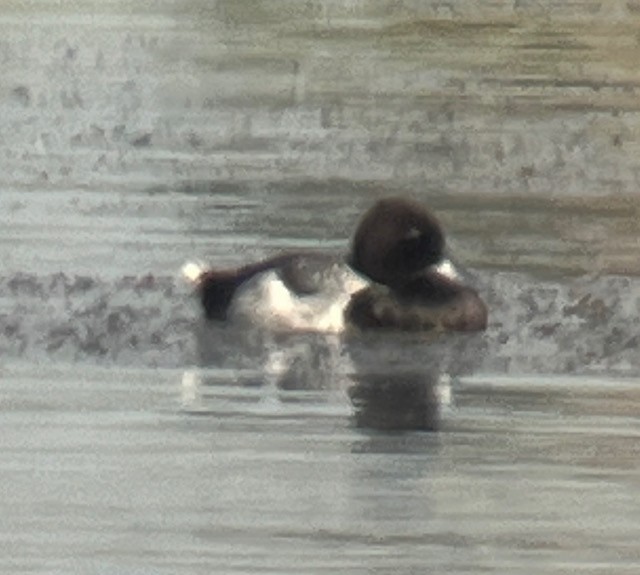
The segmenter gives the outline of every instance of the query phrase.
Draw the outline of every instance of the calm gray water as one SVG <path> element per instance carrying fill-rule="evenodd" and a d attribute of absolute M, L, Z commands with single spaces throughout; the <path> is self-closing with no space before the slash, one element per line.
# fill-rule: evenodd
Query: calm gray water
<path fill-rule="evenodd" d="M 639 362 L 640 268 L 638 255 L 640 154 L 640 2 L 609 0 L 472 2 L 287 0 L 166 0 L 162 2 L 9 2 L 0 7 L 0 480 L 0 573 L 636 573 L 640 565 Z M 232 266 L 285 249 L 344 250 L 357 218 L 378 196 L 407 193 L 432 206 L 450 232 L 450 250 L 473 278 L 492 311 L 486 334 L 426 341 L 408 337 L 341 338 L 298 334 L 286 336 L 206 325 L 178 270 L 187 259 Z"/>

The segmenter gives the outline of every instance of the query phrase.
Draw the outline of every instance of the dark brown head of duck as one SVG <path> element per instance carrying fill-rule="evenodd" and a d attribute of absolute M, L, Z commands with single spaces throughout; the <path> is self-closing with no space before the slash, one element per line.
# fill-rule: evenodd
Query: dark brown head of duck
<path fill-rule="evenodd" d="M 389 329 L 426 332 L 434 330 L 455 331 L 478 331 L 486 328 L 488 316 L 487 306 L 474 289 L 461 283 L 457 278 L 444 275 L 436 266 L 444 260 L 445 237 L 438 219 L 422 205 L 410 199 L 394 197 L 378 201 L 360 220 L 353 240 L 349 263 L 354 270 L 375 282 L 354 294 L 345 312 L 352 324 L 363 329 Z"/>
<path fill-rule="evenodd" d="M 353 239 L 349 263 L 354 270 L 376 282 L 391 287 L 401 286 L 427 267 L 439 263 L 443 257 L 445 242 L 444 234 L 438 220 L 422 205 L 407 198 L 392 197 L 380 200 L 369 209 L 360 221 Z"/>

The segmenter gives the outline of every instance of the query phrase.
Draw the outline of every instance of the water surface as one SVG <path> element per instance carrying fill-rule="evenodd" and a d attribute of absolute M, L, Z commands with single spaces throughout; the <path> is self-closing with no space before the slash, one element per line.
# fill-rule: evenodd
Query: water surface
<path fill-rule="evenodd" d="M 422 2 L 208 2 L 177 0 L 132 5 L 114 2 L 5 2 L 0 10 L 0 130 L 0 389 L 1 571 L 16 573 L 415 573 L 636 573 L 638 566 L 638 318 L 639 42 L 638 3 L 617 1 L 452 3 Z M 347 339 L 300 333 L 285 337 L 207 325 L 178 270 L 190 258 L 232 266 L 285 249 L 345 250 L 357 218 L 377 197 L 406 193 L 432 206 L 450 233 L 449 248 L 468 270 L 492 311 L 486 334 L 427 341 L 409 337 Z"/>

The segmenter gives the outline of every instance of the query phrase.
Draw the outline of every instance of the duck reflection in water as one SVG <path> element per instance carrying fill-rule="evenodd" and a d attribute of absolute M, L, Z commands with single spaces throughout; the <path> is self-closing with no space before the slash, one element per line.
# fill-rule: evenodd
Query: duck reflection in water
<path fill-rule="evenodd" d="M 435 431 L 439 428 L 441 408 L 450 402 L 449 380 L 444 385 L 439 379 L 437 373 L 413 372 L 414 373 L 372 374 L 367 377 L 353 376 L 354 385 L 350 388 L 349 393 L 354 409 L 354 420 L 358 427 L 390 431 L 414 429 L 415 430 Z"/>
<path fill-rule="evenodd" d="M 194 284 L 206 316 L 198 330 L 200 360 L 204 365 L 230 365 L 229 359 L 262 357 L 266 373 L 278 374 L 280 388 L 325 389 L 346 378 L 352 382 L 351 394 L 357 423 L 366 427 L 432 429 L 437 427 L 442 346 L 434 356 L 431 340 L 444 332 L 476 333 L 485 330 L 488 315 L 485 303 L 445 257 L 445 236 L 435 216 L 419 203 L 406 198 L 386 198 L 375 203 L 358 223 L 348 257 L 342 258 L 321 254 L 286 253 L 235 269 L 205 269 L 189 264 L 183 271 Z"/>

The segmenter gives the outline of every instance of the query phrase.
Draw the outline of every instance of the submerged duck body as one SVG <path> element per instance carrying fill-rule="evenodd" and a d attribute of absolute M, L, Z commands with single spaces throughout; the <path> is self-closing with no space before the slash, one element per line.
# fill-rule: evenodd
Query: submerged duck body
<path fill-rule="evenodd" d="M 463 284 L 457 276 L 444 270 L 444 234 L 436 217 L 419 203 L 406 198 L 387 198 L 377 202 L 361 218 L 353 238 L 350 253 L 346 259 L 307 253 L 287 253 L 234 269 L 205 269 L 189 264 L 182 271 L 195 284 L 207 318 L 223 322 L 231 322 L 241 317 L 273 328 L 337 333 L 352 328 L 368 331 L 390 330 L 416 332 L 451 331 L 477 331 L 485 329 L 488 315 L 487 307 L 474 289 Z"/>

